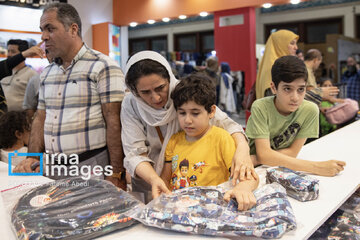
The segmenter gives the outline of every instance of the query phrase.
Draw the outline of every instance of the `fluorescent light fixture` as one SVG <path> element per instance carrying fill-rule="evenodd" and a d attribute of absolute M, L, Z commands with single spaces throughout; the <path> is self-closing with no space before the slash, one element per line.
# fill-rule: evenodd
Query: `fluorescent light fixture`
<path fill-rule="evenodd" d="M 138 23 L 136 22 L 131 22 L 129 25 L 132 27 L 134 27 L 138 25 Z"/>
<path fill-rule="evenodd" d="M 199 15 L 203 17 L 209 16 L 208 15 L 208 13 L 206 12 L 200 12 L 200 14 Z"/>
<path fill-rule="evenodd" d="M 270 3 L 265 3 L 261 6 L 263 6 L 263 8 L 269 8 L 273 5 Z"/>
<path fill-rule="evenodd" d="M 188 17 L 185 15 L 181 15 L 180 14 L 179 19 L 186 19 Z"/>
<path fill-rule="evenodd" d="M 155 22 L 155 20 L 148 20 L 147 23 L 150 24 L 154 24 Z"/>
<path fill-rule="evenodd" d="M 300 0 L 291 0 L 291 2 L 290 0 L 291 4 L 297 4 L 301 2 Z"/>
<path fill-rule="evenodd" d="M 165 22 L 169 22 L 170 20 L 170 18 L 166 17 L 162 18 L 162 21 Z"/>

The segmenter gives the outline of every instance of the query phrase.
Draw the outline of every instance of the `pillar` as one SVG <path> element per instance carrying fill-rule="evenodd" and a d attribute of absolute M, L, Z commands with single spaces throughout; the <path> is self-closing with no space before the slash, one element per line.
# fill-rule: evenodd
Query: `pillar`
<path fill-rule="evenodd" d="M 232 71 L 245 71 L 245 77 L 244 81 L 246 94 L 249 92 L 251 87 L 256 80 L 256 22 L 255 7 L 249 7 L 245 8 L 241 8 L 214 12 L 214 37 L 216 54 L 220 62 L 228 62 Z M 249 113 L 248 112 L 247 117 L 248 119 Z"/>

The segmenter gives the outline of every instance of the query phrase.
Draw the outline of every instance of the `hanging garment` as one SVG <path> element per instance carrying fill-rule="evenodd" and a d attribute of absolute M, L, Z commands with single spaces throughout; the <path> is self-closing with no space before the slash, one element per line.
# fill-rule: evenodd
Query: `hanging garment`
<path fill-rule="evenodd" d="M 219 103 L 225 106 L 225 111 L 229 113 L 234 113 L 236 112 L 236 108 L 233 90 L 233 77 L 226 73 L 222 73 L 221 76 L 220 88 L 220 92 Z"/>
<path fill-rule="evenodd" d="M 232 76 L 230 74 L 230 67 L 228 63 L 222 61 L 221 66 L 221 79 L 220 84 L 219 103 L 225 107 L 226 112 L 231 113 L 235 113 L 236 111 L 236 105 L 234 97 L 233 88 L 233 84 L 234 80 Z"/>

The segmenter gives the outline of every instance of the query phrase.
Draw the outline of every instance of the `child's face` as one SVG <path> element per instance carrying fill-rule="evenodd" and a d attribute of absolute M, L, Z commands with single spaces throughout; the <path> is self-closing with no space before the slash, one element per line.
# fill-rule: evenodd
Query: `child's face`
<path fill-rule="evenodd" d="M 327 80 L 323 82 L 322 87 L 332 87 L 333 86 L 331 81 L 329 80 Z"/>
<path fill-rule="evenodd" d="M 304 79 L 303 78 L 299 78 L 290 83 L 288 83 L 281 81 L 279 84 L 277 90 L 272 82 L 271 84 L 272 88 L 276 95 L 275 101 L 275 105 L 279 113 L 285 116 L 297 110 L 302 103 L 305 95 L 306 83 Z"/>
<path fill-rule="evenodd" d="M 178 121 L 179 119 L 180 126 L 185 132 L 189 140 L 196 140 L 200 138 L 208 131 L 209 127 L 209 120 L 214 116 L 216 108 L 214 104 L 211 108 L 212 110 L 209 114 L 204 107 L 195 103 L 194 101 L 189 101 L 180 106 L 177 111 Z"/>

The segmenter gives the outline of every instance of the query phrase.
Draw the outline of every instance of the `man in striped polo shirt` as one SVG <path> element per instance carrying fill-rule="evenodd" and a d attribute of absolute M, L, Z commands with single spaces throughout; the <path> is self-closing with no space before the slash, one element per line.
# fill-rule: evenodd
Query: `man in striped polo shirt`
<path fill-rule="evenodd" d="M 53 3 L 45 7 L 40 22 L 40 26 L 47 53 L 53 58 L 54 62 L 44 69 L 41 78 L 38 109 L 32 125 L 29 148 L 29 152 L 41 153 L 45 151 L 53 156 L 62 153 L 69 155 L 74 154 L 78 155 L 78 166 L 100 166 L 104 168 L 110 164 L 114 173 L 110 176 L 106 175 L 106 179 L 112 182 L 119 187 L 126 189 L 121 138 L 120 113 L 121 103 L 123 99 L 125 86 L 123 73 L 117 63 L 105 55 L 86 46 L 81 37 L 81 20 L 75 8 L 69 4 L 63 3 Z M 37 158 L 29 157 L 19 164 L 14 171 L 25 172 L 38 171 L 35 167 L 39 165 Z M 67 177 L 63 174 L 68 166 L 66 161 L 62 163 L 56 162 L 64 168 L 58 168 L 58 172 L 51 172 L 47 176 L 55 179 Z M 93 174 L 97 176 L 94 168 Z"/>

